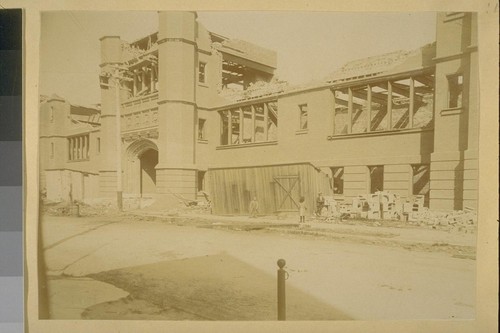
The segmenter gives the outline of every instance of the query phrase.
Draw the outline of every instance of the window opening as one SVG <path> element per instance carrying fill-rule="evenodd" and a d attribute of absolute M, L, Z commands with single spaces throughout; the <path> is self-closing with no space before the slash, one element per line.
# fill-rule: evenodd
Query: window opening
<path fill-rule="evenodd" d="M 299 105 L 299 128 L 300 130 L 304 130 L 308 129 L 308 108 L 307 104 L 301 104 L 303 105 Z"/>
<path fill-rule="evenodd" d="M 333 194 L 343 194 L 344 184 L 344 167 L 335 167 L 331 168 L 332 172 L 333 182 Z"/>
<path fill-rule="evenodd" d="M 370 193 L 374 193 L 378 191 L 383 191 L 384 177 L 384 166 L 369 166 L 370 182 Z"/>
<path fill-rule="evenodd" d="M 199 62 L 199 70 L 198 77 L 199 83 L 206 83 L 206 63 L 203 62 Z"/>
<path fill-rule="evenodd" d="M 198 139 L 201 140 L 206 140 L 205 128 L 206 120 L 206 119 L 199 118 L 198 123 Z"/>
<path fill-rule="evenodd" d="M 457 74 L 455 75 L 448 76 L 448 86 L 449 90 L 448 95 L 448 108 L 457 108 L 462 107 L 463 87 L 463 74 Z"/>

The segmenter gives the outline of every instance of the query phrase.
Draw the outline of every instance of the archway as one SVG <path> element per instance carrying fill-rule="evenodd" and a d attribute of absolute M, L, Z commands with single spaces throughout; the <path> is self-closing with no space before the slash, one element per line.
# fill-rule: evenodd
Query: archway
<path fill-rule="evenodd" d="M 127 166 L 125 171 L 126 177 L 125 186 L 128 193 L 142 196 L 156 193 L 156 172 L 155 168 L 158 163 L 158 150 L 157 146 L 153 141 L 146 139 L 141 139 L 130 144 L 130 145 L 127 149 Z"/>
<path fill-rule="evenodd" d="M 153 149 L 148 149 L 142 153 L 139 157 L 140 165 L 140 185 L 141 195 L 146 194 L 156 193 L 156 172 L 155 168 L 158 162 L 158 151 Z"/>

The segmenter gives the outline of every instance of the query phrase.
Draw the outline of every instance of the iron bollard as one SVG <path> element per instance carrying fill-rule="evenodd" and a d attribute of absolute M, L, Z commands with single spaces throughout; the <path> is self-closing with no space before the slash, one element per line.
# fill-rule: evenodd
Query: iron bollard
<path fill-rule="evenodd" d="M 284 259 L 280 259 L 276 262 L 279 268 L 277 272 L 277 285 L 278 307 L 278 320 L 286 320 L 286 304 L 285 289 L 286 271 L 282 268 L 286 265 L 286 261 Z"/>

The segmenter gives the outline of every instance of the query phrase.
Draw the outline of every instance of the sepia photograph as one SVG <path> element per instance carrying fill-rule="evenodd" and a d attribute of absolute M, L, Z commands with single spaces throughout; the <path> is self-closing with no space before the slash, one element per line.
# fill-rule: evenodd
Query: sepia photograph
<path fill-rule="evenodd" d="M 466 11 L 345 11 L 237 10 L 225 11 L 190 10 L 44 10 L 40 11 L 37 147 L 38 214 L 36 219 L 35 284 L 30 283 L 30 292 L 35 294 L 36 319 L 47 322 L 177 322 L 259 322 L 472 321 L 478 317 L 478 234 L 480 201 L 480 53 L 478 12 Z"/>
<path fill-rule="evenodd" d="M 40 126 L 40 259 L 45 275 L 43 312 L 52 319 L 241 320 L 474 319 L 478 145 L 477 16 L 473 13 L 328 13 L 254 12 L 100 12 L 50 11 L 41 13 Z"/>

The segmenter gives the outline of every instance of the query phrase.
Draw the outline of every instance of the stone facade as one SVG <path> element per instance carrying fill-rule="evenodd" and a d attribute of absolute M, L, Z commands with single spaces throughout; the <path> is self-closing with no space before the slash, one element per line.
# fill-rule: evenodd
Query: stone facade
<path fill-rule="evenodd" d="M 427 205 L 436 209 L 459 209 L 477 206 L 478 142 L 478 114 L 477 16 L 470 13 L 438 13 L 436 42 L 416 50 L 396 52 L 349 63 L 317 85 L 294 87 L 275 80 L 276 56 L 274 52 L 243 41 L 233 40 L 207 31 L 198 21 L 195 12 L 159 12 L 159 32 L 130 43 L 115 35 L 101 38 L 101 106 L 96 109 L 74 106 L 54 95 L 41 101 L 41 121 L 40 156 L 41 184 L 50 200 L 113 200 L 119 191 L 126 197 L 148 196 L 163 201 L 196 200 L 200 190 L 210 193 L 224 178 L 210 176 L 210 172 L 270 166 L 283 177 L 288 166 L 305 163 L 326 175 L 330 183 L 329 195 L 346 200 L 361 194 L 382 190 L 393 192 L 404 198 L 419 195 L 425 196 Z M 303 189 L 296 195 L 312 195 L 316 189 Z M 236 187 L 245 186 L 245 180 L 233 180 Z M 254 186 L 247 195 L 259 195 L 259 189 Z"/>

